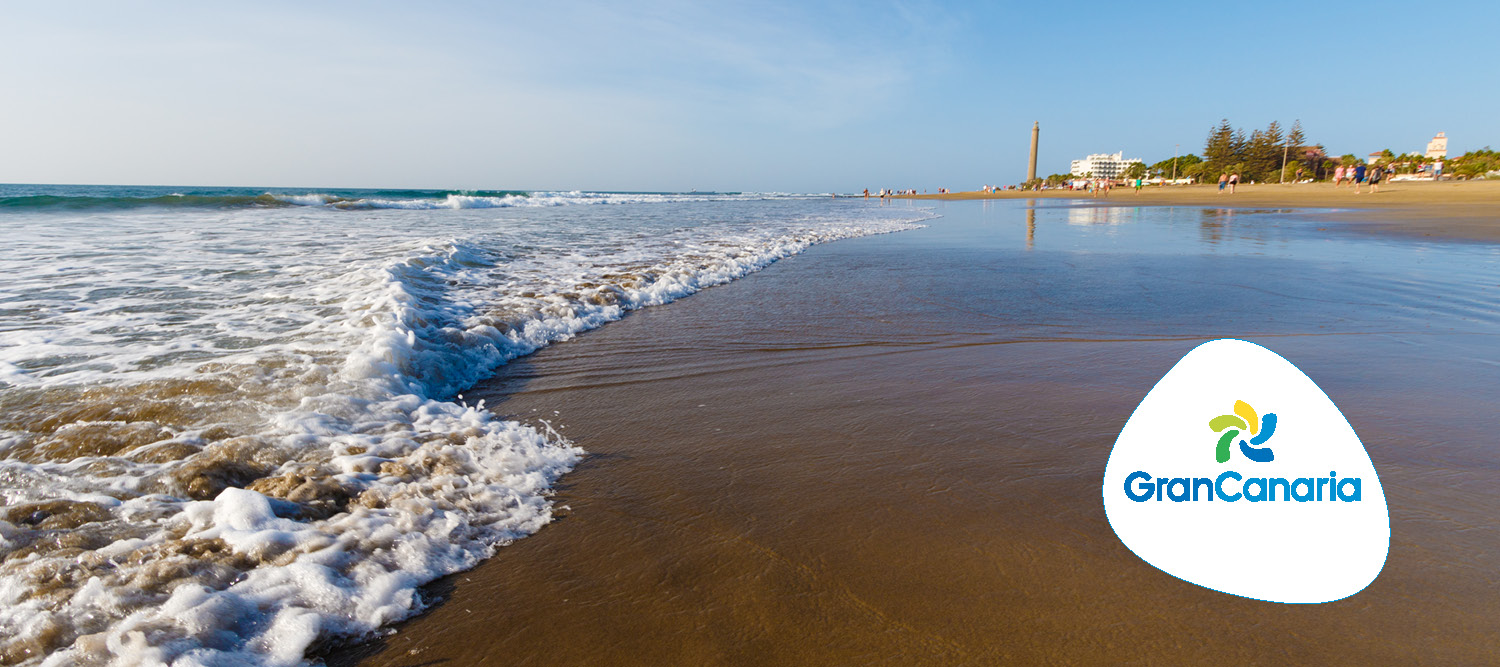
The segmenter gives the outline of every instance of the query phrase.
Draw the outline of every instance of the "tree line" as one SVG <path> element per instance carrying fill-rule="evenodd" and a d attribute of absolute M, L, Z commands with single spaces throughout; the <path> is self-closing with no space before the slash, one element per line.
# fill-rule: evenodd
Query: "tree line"
<path fill-rule="evenodd" d="M 1175 158 L 1177 178 L 1192 178 L 1200 182 L 1215 182 L 1221 174 L 1239 174 L 1242 182 L 1294 180 L 1300 176 L 1318 178 L 1327 155 L 1321 145 L 1309 145 L 1299 120 L 1294 122 L 1289 130 L 1284 130 L 1279 122 L 1273 120 L 1264 130 L 1254 129 L 1247 135 L 1244 129 L 1235 128 L 1227 118 L 1210 130 L 1201 156 L 1190 154 Z M 1151 173 L 1170 178 L 1173 170 L 1174 158 L 1152 164 L 1147 170 Z"/>
<path fill-rule="evenodd" d="M 1484 177 L 1493 172 L 1500 172 L 1500 151 L 1493 150 L 1487 146 L 1452 158 L 1441 158 L 1444 164 L 1443 173 L 1454 177 L 1466 179 Z M 1438 161 L 1438 158 L 1430 158 L 1420 154 L 1397 154 L 1389 149 L 1382 150 L 1373 164 L 1383 167 L 1390 167 L 1398 174 L 1418 172 Z M 1351 154 L 1340 157 L 1339 162 L 1346 165 L 1350 165 L 1364 161 Z"/>
<path fill-rule="evenodd" d="M 1292 182 L 1305 179 L 1318 180 L 1331 179 L 1337 167 L 1365 163 L 1366 159 L 1350 154 L 1335 157 L 1328 155 L 1323 145 L 1308 142 L 1299 120 L 1285 134 L 1278 122 L 1273 121 L 1263 130 L 1252 130 L 1249 135 L 1232 125 L 1228 119 L 1223 119 L 1207 136 L 1202 157 L 1191 154 L 1156 162 L 1145 169 L 1151 175 L 1171 178 L 1174 170 L 1178 178 L 1192 178 L 1199 182 L 1215 182 L 1221 174 L 1239 174 L 1242 182 Z M 1500 153 L 1487 147 L 1445 160 L 1444 173 L 1463 178 L 1476 178 L 1500 170 Z M 1436 161 L 1421 154 L 1397 154 L 1386 148 L 1374 164 L 1393 167 L 1397 173 L 1414 173 Z"/>
<path fill-rule="evenodd" d="M 1353 166 L 1367 161 L 1352 154 L 1329 156 L 1323 145 L 1308 142 L 1299 120 L 1294 122 L 1289 130 L 1283 131 L 1279 122 L 1273 121 L 1263 130 L 1253 130 L 1247 135 L 1243 129 L 1235 128 L 1227 118 L 1223 120 L 1208 133 L 1202 156 L 1191 153 L 1162 160 L 1149 165 L 1135 164 L 1121 176 L 1127 179 L 1141 177 L 1190 178 L 1203 183 L 1215 183 L 1221 174 L 1239 174 L 1241 182 L 1294 182 L 1300 180 L 1330 180 L 1338 166 Z M 1452 158 L 1445 158 L 1443 173 L 1461 178 L 1478 178 L 1500 170 L 1500 152 L 1487 147 Z M 1412 173 L 1423 170 L 1437 160 L 1418 154 L 1398 154 L 1386 148 L 1375 161 L 1378 166 L 1394 168 L 1395 173 Z M 1054 174 L 1041 179 L 1049 186 L 1057 186 L 1086 175 Z"/>

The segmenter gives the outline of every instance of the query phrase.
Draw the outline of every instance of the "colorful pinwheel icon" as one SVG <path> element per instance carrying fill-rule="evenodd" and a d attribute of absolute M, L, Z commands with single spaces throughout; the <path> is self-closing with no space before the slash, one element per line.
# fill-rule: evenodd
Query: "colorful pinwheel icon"
<path fill-rule="evenodd" d="M 1247 432 L 1252 436 L 1247 443 L 1244 439 L 1239 441 L 1239 448 L 1243 455 L 1252 461 L 1264 463 L 1274 460 L 1274 452 L 1268 447 L 1259 447 L 1273 435 L 1277 422 L 1277 414 L 1269 413 L 1258 416 L 1254 408 L 1244 401 L 1236 401 L 1232 414 L 1224 414 L 1210 420 L 1209 426 L 1213 431 L 1221 433 L 1215 452 L 1216 462 L 1227 463 L 1231 455 L 1230 444 L 1243 432 Z"/>

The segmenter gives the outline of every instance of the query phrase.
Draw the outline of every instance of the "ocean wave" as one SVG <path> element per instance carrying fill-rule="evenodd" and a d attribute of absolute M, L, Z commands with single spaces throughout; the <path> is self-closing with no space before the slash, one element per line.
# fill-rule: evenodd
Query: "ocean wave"
<path fill-rule="evenodd" d="M 713 201 L 745 201 L 806 198 L 815 196 L 779 193 L 619 193 L 575 191 L 432 191 L 428 190 L 260 192 L 244 191 L 205 193 L 152 191 L 122 196 L 101 196 L 89 194 L 8 194 L 0 189 L 0 211 L 24 212 L 110 210 L 124 210 L 144 208 L 201 208 L 208 209 L 275 208 L 302 206 L 353 210 L 376 209 L 422 210 L 561 206 L 584 204 L 634 204 Z"/>
<path fill-rule="evenodd" d="M 449 194 L 441 198 L 395 198 L 344 199 L 327 202 L 332 207 L 348 209 L 399 209 L 414 210 L 567 206 L 572 205 L 610 205 L 724 201 L 748 201 L 787 198 L 808 198 L 806 195 L 758 194 L 654 194 L 608 193 L 572 191 L 568 192 L 538 192 L 492 196 Z"/>
<path fill-rule="evenodd" d="M 0 663 L 301 664 L 318 645 L 367 636 L 424 608 L 420 585 L 473 566 L 506 543 L 533 533 L 551 520 L 550 488 L 584 453 L 544 425 L 506 421 L 456 395 L 513 358 L 620 318 L 630 310 L 662 304 L 751 273 L 818 242 L 914 228 L 925 214 L 885 219 L 791 221 L 768 231 L 720 232 L 665 240 L 642 255 L 639 232 L 616 232 L 597 243 L 595 259 L 519 255 L 517 247 L 478 237 L 414 243 L 392 257 L 365 260 L 349 251 L 347 270 L 285 278 L 286 266 L 264 275 L 280 280 L 255 289 L 256 306 L 240 304 L 213 321 L 215 331 L 264 330 L 262 343 L 212 359 L 156 368 L 161 347 L 144 348 L 113 374 L 98 370 L 102 358 L 57 361 L 56 375 L 39 374 L 30 358 L 81 349 L 61 335 L 19 334 L 1 369 L 16 385 L 0 394 L 0 554 Z M 166 341 L 169 354 L 205 347 Z M 256 325 L 253 311 L 261 307 L 277 317 Z M 147 331 L 167 319 L 136 321 Z M 94 318 L 85 310 L 56 317 Z"/>
<path fill-rule="evenodd" d="M 80 195 L 21 195 L 0 197 L 0 211 L 43 211 L 122 210 L 152 207 L 169 208 L 264 208 L 299 205 L 297 202 L 284 199 L 280 196 L 268 194 L 199 195 L 170 193 L 151 196 L 104 197 Z"/>

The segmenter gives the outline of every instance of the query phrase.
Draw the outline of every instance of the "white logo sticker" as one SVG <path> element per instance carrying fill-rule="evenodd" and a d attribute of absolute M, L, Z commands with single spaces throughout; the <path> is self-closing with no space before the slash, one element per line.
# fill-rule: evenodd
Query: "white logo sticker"
<path fill-rule="evenodd" d="M 1104 476 L 1103 500 L 1108 522 L 1125 545 L 1150 565 L 1188 582 L 1239 596 L 1284 603 L 1322 603 L 1342 599 L 1363 590 L 1380 574 L 1387 556 L 1390 534 L 1387 504 L 1374 466 L 1354 431 L 1328 396 L 1294 365 L 1268 349 L 1249 342 L 1225 339 L 1208 342 L 1192 350 L 1157 383 L 1126 423 L 1110 455 Z"/>

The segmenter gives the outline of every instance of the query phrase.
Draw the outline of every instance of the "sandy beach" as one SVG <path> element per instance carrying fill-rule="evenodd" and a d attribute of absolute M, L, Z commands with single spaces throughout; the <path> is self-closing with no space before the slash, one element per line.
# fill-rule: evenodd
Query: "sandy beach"
<path fill-rule="evenodd" d="M 1154 205 L 1260 208 L 1304 208 L 1331 209 L 1327 219 L 1384 232 L 1490 241 L 1500 240 L 1500 181 L 1399 181 L 1382 184 L 1378 193 L 1371 194 L 1366 186 L 1357 195 L 1349 184 L 1338 188 L 1328 183 L 1240 185 L 1235 193 L 1220 192 L 1216 185 L 1144 187 L 1138 193 L 1129 187 L 1116 187 L 1107 197 L 1069 190 L 970 192 L 905 197 L 918 200 L 962 200 L 1067 199 L 1113 206 Z"/>
<path fill-rule="evenodd" d="M 1500 652 L 1500 532 L 1495 528 L 1490 394 L 1500 383 L 1492 245 L 1328 232 L 1319 215 L 1208 209 L 1229 202 L 1202 187 L 1139 195 L 1140 202 L 1194 205 L 1131 208 L 1070 206 L 1056 193 L 999 196 L 1039 202 L 919 202 L 941 214 L 927 229 L 821 245 L 747 278 L 623 320 L 514 362 L 469 394 L 517 420 L 552 423 L 590 454 L 558 487 L 559 521 L 428 590 L 443 601 L 390 636 L 326 656 L 331 665 L 550 664 L 1117 664 L 1121 663 L 1480 664 Z M 1185 583 L 1148 566 L 1116 540 L 1103 515 L 1099 484 L 1113 440 L 1141 397 L 1179 357 L 1200 342 L 1234 336 L 1264 344 L 1300 366 L 1335 400 L 1365 442 L 1390 500 L 1392 544 L 1384 572 L 1367 590 L 1324 605 L 1284 605 L 1233 597 Z M 1442 229 L 1459 238 L 1479 238 L 1485 219 L 1472 211 L 1500 191 L 1488 183 L 1452 187 L 1464 204 L 1422 205 L 1450 186 L 1396 186 L 1379 198 L 1421 213 L 1389 213 L 1382 225 Z M 1332 189 L 1258 186 L 1234 195 L 1236 207 L 1334 207 Z M 1137 199 L 1118 189 L 1110 203 Z"/>
<path fill-rule="evenodd" d="M 1493 41 L 1500 3 L 1214 5 L 939 2 L 561 3 L 124 3 L 7 4 L 0 31 L 7 90 L 0 176 L 0 667 L 975 666 L 1004 665 L 1496 665 L 1500 656 L 1500 165 Z M 1138 173 L 1194 185 L 1028 190 L 1076 174 L 1114 184 Z M 1386 176 L 1378 188 L 1284 179 Z M 1246 61 L 1173 52 L 1203 40 Z"/>

